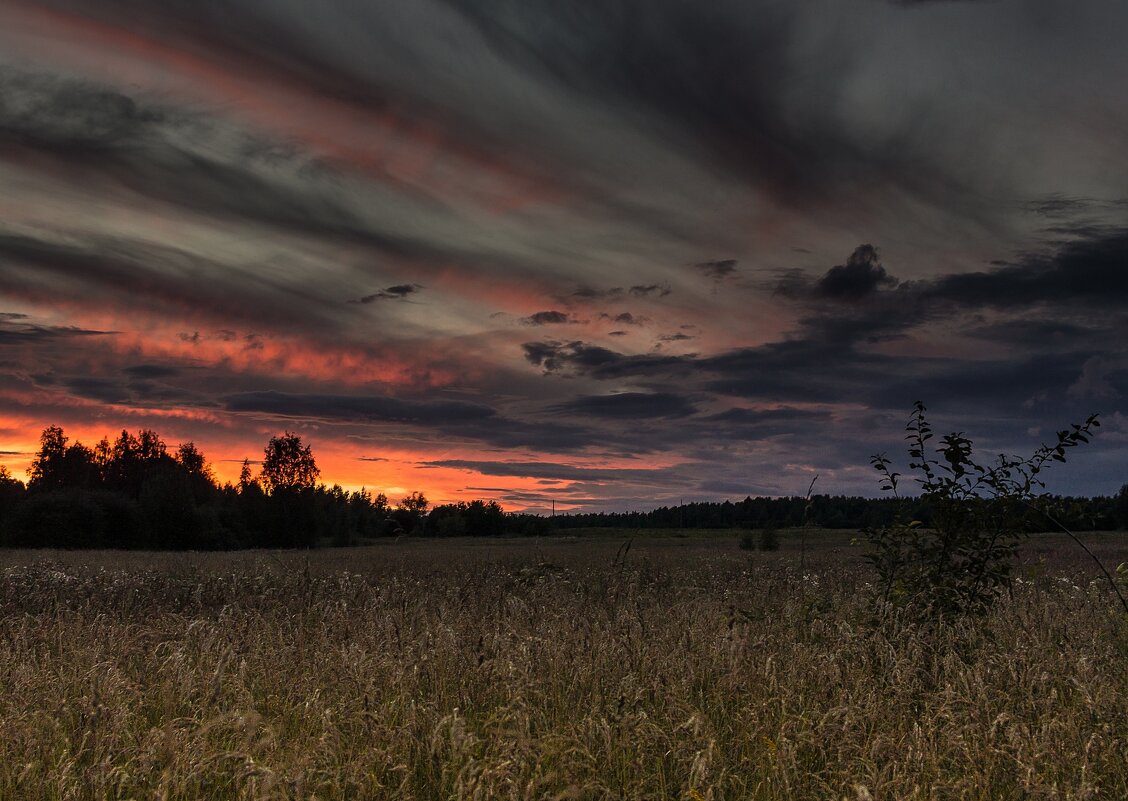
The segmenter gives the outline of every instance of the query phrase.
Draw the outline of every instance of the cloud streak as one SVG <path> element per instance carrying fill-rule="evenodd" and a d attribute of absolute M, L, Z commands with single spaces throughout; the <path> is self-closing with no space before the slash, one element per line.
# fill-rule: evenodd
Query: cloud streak
<path fill-rule="evenodd" d="M 13 0 L 0 12 L 0 452 L 0 462 L 20 472 L 43 424 L 59 421 L 84 439 L 142 424 L 202 444 L 222 471 L 261 451 L 261 441 L 281 427 L 299 430 L 324 454 L 326 478 L 398 492 L 422 488 L 434 500 L 464 499 L 476 486 L 535 509 L 549 489 L 563 507 L 647 506 L 745 491 L 803 492 L 816 471 L 828 491 L 874 493 L 865 461 L 872 451 L 897 449 L 905 411 L 916 398 L 1001 453 L 1094 410 L 1123 417 L 1128 390 L 1125 160 L 1128 57 L 1114 33 L 1128 25 L 1124 4 L 1100 0 L 1082 10 L 1055 0 L 1018 15 L 1010 2 L 807 4 L 722 0 L 704 10 L 684 4 L 412 0 L 249 3 Z M 1128 463 L 1099 437 L 1068 490 L 1115 491 Z"/>

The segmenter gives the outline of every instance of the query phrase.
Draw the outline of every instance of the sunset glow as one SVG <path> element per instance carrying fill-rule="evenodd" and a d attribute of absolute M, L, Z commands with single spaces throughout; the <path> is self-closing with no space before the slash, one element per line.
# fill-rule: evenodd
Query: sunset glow
<path fill-rule="evenodd" d="M 126 429 L 155 428 L 169 444 L 194 440 L 223 482 L 236 480 L 243 459 L 257 460 L 271 435 L 292 430 L 312 445 L 324 482 L 399 496 L 419 489 L 435 502 L 493 498 L 509 510 L 636 509 L 689 501 L 803 493 L 816 473 L 822 492 L 875 495 L 868 455 L 902 449 L 900 432 L 914 399 L 926 402 L 938 429 L 961 429 L 989 452 L 1026 452 L 1066 423 L 1100 411 L 1105 427 L 1057 490 L 1108 494 L 1128 480 L 1128 222 L 1128 83 L 1128 56 L 1112 30 L 1126 22 L 1124 5 L 1103 0 L 1061 13 L 1035 14 L 1019 2 L 740 3 L 688 4 L 405 0 L 253 3 L 0 0 L 0 415 L 0 462 L 22 479 L 47 424 L 88 445 Z"/>

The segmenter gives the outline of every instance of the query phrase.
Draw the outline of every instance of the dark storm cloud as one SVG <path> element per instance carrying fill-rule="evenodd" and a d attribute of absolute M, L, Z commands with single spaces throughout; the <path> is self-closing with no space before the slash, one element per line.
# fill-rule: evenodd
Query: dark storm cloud
<path fill-rule="evenodd" d="M 832 268 L 817 281 L 800 272 L 792 272 L 775 286 L 778 293 L 808 307 L 793 342 L 822 343 L 831 348 L 894 340 L 927 323 L 988 311 L 1020 316 L 1016 319 L 979 321 L 965 328 L 963 334 L 991 339 L 992 332 L 1013 343 L 1020 330 L 1033 337 L 1092 334 L 1094 347 L 1101 341 L 1118 312 L 1128 303 L 1128 230 L 1118 230 L 1082 238 L 981 271 L 952 274 L 900 283 L 878 263 L 876 249 L 868 245 L 859 246 L 846 264 Z M 1083 313 L 1087 326 L 1061 317 Z M 828 304 L 832 300 L 851 300 L 849 304 Z M 1026 344 L 1033 349 L 1040 344 L 1035 338 Z"/>
<path fill-rule="evenodd" d="M 867 243 L 855 249 L 845 264 L 833 267 L 816 283 L 816 289 L 819 294 L 835 299 L 856 300 L 865 296 L 883 286 L 896 286 L 897 280 L 888 274 L 880 263 L 877 249 Z"/>
<path fill-rule="evenodd" d="M 270 390 L 235 393 L 221 397 L 220 401 L 228 411 L 334 422 L 367 424 L 390 423 L 418 426 L 441 434 L 447 442 L 458 440 L 484 443 L 501 448 L 530 448 L 563 453 L 581 451 L 592 445 L 622 439 L 614 433 L 600 432 L 584 426 L 560 424 L 545 421 L 529 422 L 500 415 L 495 409 L 481 404 L 459 401 L 406 400 L 380 396 L 291 393 Z"/>
<path fill-rule="evenodd" d="M 621 297 L 624 292 L 623 287 L 614 287 L 601 289 L 589 286 L 580 286 L 568 296 L 571 299 L 577 299 L 581 301 L 591 301 L 613 299 Z"/>
<path fill-rule="evenodd" d="M 1026 205 L 1026 209 L 1036 215 L 1053 218 L 1072 218 L 1091 209 L 1094 203 L 1091 199 L 1067 196 L 1058 193 L 1033 201 L 1029 201 Z"/>
<path fill-rule="evenodd" d="M 411 401 L 382 396 L 364 396 L 325 394 L 298 394 L 268 390 L 230 394 L 220 399 L 226 409 L 235 412 L 251 412 L 288 417 L 363 422 L 396 422 L 426 424 L 452 424 L 480 421 L 494 416 L 497 412 L 488 406 L 461 401 Z"/>
<path fill-rule="evenodd" d="M 669 285 L 648 284 L 650 285 L 635 285 L 630 287 L 629 292 L 632 296 L 641 297 L 651 297 L 649 296 L 663 297 L 668 296 L 672 291 Z"/>
<path fill-rule="evenodd" d="M 436 430 L 444 437 L 444 442 L 461 441 L 480 443 L 499 449 L 527 449 L 539 452 L 566 454 L 610 447 L 632 447 L 633 438 L 628 434 L 618 431 L 571 423 L 558 423 L 540 418 L 529 420 L 501 415 L 463 422 L 453 422 L 435 425 Z M 650 452 L 647 447 L 642 452 Z"/>
<path fill-rule="evenodd" d="M 785 270 L 783 276 L 773 287 L 775 294 L 795 300 L 810 300 L 820 298 L 837 301 L 857 302 L 868 298 L 883 289 L 896 288 L 900 282 L 886 271 L 880 260 L 878 249 L 871 244 L 863 244 L 855 248 L 844 264 L 831 267 L 818 279 L 814 280 L 802 270 Z"/>
<path fill-rule="evenodd" d="M 140 371 L 134 367 L 113 368 L 107 365 L 104 370 L 91 367 L 91 352 L 73 347 L 49 355 L 52 369 L 40 372 L 25 374 L 35 388 L 53 391 L 62 391 L 65 395 L 106 404 L 152 409 L 173 409 L 177 408 L 216 409 L 218 404 L 210 397 L 207 387 L 219 383 L 229 384 L 233 377 L 228 374 L 202 371 L 192 377 L 194 382 L 188 386 L 179 386 L 172 382 L 182 371 L 155 365 L 140 365 Z"/>
<path fill-rule="evenodd" d="M 95 377 L 77 377 L 65 379 L 62 384 L 76 396 L 109 404 L 122 404 L 128 402 L 130 398 L 129 393 L 115 380 Z"/>
<path fill-rule="evenodd" d="M 820 335 L 813 338 L 798 338 L 754 348 L 737 349 L 713 356 L 693 360 L 695 369 L 703 374 L 705 388 L 720 394 L 763 401 L 829 403 L 848 402 L 868 386 L 880 385 L 885 380 L 885 371 L 896 366 L 896 360 L 881 355 L 859 352 L 849 340 L 824 340 Z"/>
<path fill-rule="evenodd" d="M 920 396 L 944 402 L 957 398 L 979 408 L 995 399 L 994 408 L 1011 409 L 1047 386 L 1062 392 L 1079 378 L 1084 354 L 1054 355 L 1043 353 L 1020 360 L 976 362 L 909 356 L 897 357 L 860 351 L 849 342 L 828 343 L 811 340 L 798 340 L 752 348 L 739 349 L 710 357 L 667 357 L 664 361 L 676 364 L 683 380 L 700 392 L 764 402 L 853 403 L 880 409 L 904 409 Z M 593 369 L 569 360 L 569 354 L 584 354 L 581 347 L 557 354 L 558 370 L 583 372 L 595 378 L 650 379 L 670 372 L 669 364 L 659 367 L 652 361 L 606 351 Z M 770 418 L 735 410 L 701 420 L 708 425 L 708 436 L 771 436 L 798 425 L 800 418 L 780 418 L 778 430 Z M 826 423 L 825 415 L 813 415 L 805 420 L 812 424 Z"/>
<path fill-rule="evenodd" d="M 149 364 L 140 364 L 126 367 L 122 369 L 122 372 L 131 377 L 139 379 L 152 379 L 169 378 L 179 375 L 182 371 L 178 368 L 165 365 Z"/>
<path fill-rule="evenodd" d="M 941 402 L 957 401 L 964 413 L 988 409 L 1018 414 L 1022 407 L 1043 392 L 1052 391 L 1058 399 L 1082 377 L 1085 363 L 1094 356 L 1091 352 L 1054 353 L 1036 352 L 1032 355 L 1018 358 L 974 361 L 952 360 L 932 360 L 923 365 L 928 368 L 895 375 L 880 387 L 874 386 L 865 400 L 871 403 L 881 403 L 883 398 L 929 398 Z M 1120 381 L 1114 392 L 1128 391 L 1128 383 Z"/>
<path fill-rule="evenodd" d="M 117 332 L 91 330 L 70 326 L 46 326 L 30 322 L 27 315 L 16 313 L 2 313 L 0 317 L 0 345 L 16 345 L 55 341 L 71 338 L 111 336 Z M 0 265 L 3 265 L 3 237 L 0 237 Z"/>
<path fill-rule="evenodd" d="M 561 325 L 575 322 L 569 315 L 563 312 L 554 310 L 547 310 L 545 311 L 537 312 L 527 317 L 520 319 L 522 324 L 530 326 Z"/>
<path fill-rule="evenodd" d="M 622 312 L 615 315 L 604 313 L 600 314 L 600 319 L 608 320 L 612 322 L 626 325 L 639 326 L 645 325 L 648 321 L 646 317 L 637 317 L 629 312 Z"/>
<path fill-rule="evenodd" d="M 1111 333 L 1108 329 L 1097 326 L 1086 326 L 1055 319 L 1007 319 L 972 326 L 966 329 L 965 333 L 973 338 L 1019 346 L 1066 347 L 1074 347 L 1085 342 L 1096 342 Z"/>
<path fill-rule="evenodd" d="M 420 291 L 423 287 L 417 284 L 402 284 L 388 287 L 376 293 L 364 296 L 356 300 L 351 302 L 363 304 L 370 304 L 379 300 L 403 300 Z"/>
<path fill-rule="evenodd" d="M 528 361 L 550 373 L 586 375 L 596 379 L 663 378 L 678 376 L 680 380 L 697 380 L 701 388 L 721 394 L 763 399 L 833 402 L 842 391 L 847 377 L 852 385 L 878 379 L 891 360 L 883 357 L 853 353 L 850 342 L 825 342 L 800 339 L 753 348 L 742 348 L 707 357 L 695 355 L 626 354 L 580 341 L 527 343 L 523 346 Z"/>
<path fill-rule="evenodd" d="M 693 391 L 763 402 L 851 403 L 874 409 L 903 410 L 920 397 L 985 416 L 1010 415 L 1029 423 L 1047 415 L 1077 416 L 1077 410 L 1065 402 L 1128 397 L 1128 371 L 1100 354 L 1124 353 L 1117 336 L 1128 300 L 1128 233 L 1115 232 L 1081 239 L 980 272 L 947 275 L 890 286 L 893 280 L 879 267 L 874 248 L 861 246 L 847 263 L 816 279 L 793 277 L 791 296 L 808 310 L 789 339 L 710 355 L 663 356 L 627 354 L 582 342 L 526 343 L 526 358 L 549 373 L 586 375 L 598 379 L 666 380 L 671 376 Z M 921 325 L 951 325 L 959 320 L 961 336 L 1008 344 L 1015 352 L 1005 357 L 966 359 L 950 356 L 896 355 L 873 350 L 873 345 L 919 335 Z M 710 418 L 694 418 L 693 425 L 707 421 L 713 428 L 709 435 L 740 439 L 773 436 L 789 428 L 826 426 L 827 419 L 784 420 L 779 427 L 737 409 Z M 1026 413 L 1020 412 L 1039 396 L 1056 399 Z"/>
<path fill-rule="evenodd" d="M 578 397 L 565 403 L 552 406 L 553 410 L 565 413 L 604 419 L 631 420 L 654 418 L 666 418 L 685 417 L 693 414 L 698 410 L 687 398 L 668 392 L 649 393 L 625 392 L 612 395 L 592 395 Z"/>
<path fill-rule="evenodd" d="M 1122 308 L 1128 301 L 1128 228 L 1083 238 L 1062 245 L 1050 253 L 1032 255 L 993 270 L 943 276 L 925 284 L 920 291 L 926 299 L 947 301 L 967 307 L 988 307 L 1007 309 L 1047 304 L 1058 305 L 1081 303 L 1091 307 Z"/>
<path fill-rule="evenodd" d="M 737 260 L 733 259 L 718 260 L 701 262 L 694 265 L 695 268 L 711 278 L 718 280 L 724 279 L 733 276 L 737 272 L 738 264 Z"/>
<path fill-rule="evenodd" d="M 642 374 L 649 375 L 680 370 L 686 363 L 685 357 L 653 355 L 627 355 L 605 348 L 580 341 L 565 343 L 554 341 L 526 343 L 522 345 L 526 360 L 535 366 L 542 367 L 546 373 L 561 371 L 571 371 L 599 378 L 611 378 Z"/>

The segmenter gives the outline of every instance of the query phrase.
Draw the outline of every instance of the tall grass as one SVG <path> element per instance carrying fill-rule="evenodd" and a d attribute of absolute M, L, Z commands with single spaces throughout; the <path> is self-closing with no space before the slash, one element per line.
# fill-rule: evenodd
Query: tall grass
<path fill-rule="evenodd" d="M 896 622 L 871 626 L 864 592 L 871 575 L 849 549 L 824 545 L 807 552 L 804 572 L 787 540 L 779 554 L 748 554 L 730 540 L 637 542 L 624 560 L 614 558 L 619 543 L 402 545 L 312 554 L 145 555 L 17 552 L 4 554 L 0 579 L 0 799 L 823 799 L 1128 799 L 1128 625 L 1093 578 L 1040 539 L 1015 588 L 984 620 L 939 631 Z M 1123 546 L 1111 539 L 1105 550 L 1123 555 Z"/>

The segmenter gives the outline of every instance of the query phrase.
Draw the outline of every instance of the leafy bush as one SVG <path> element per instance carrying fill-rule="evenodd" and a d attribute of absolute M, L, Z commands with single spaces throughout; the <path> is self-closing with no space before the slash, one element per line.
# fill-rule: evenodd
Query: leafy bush
<path fill-rule="evenodd" d="M 927 444 L 934 438 L 923 403 L 917 401 L 907 426 L 909 446 L 909 469 L 916 471 L 922 502 L 932 524 L 926 527 L 920 520 L 901 520 L 890 526 L 862 530 L 874 549 L 868 558 L 877 570 L 879 581 L 876 601 L 881 610 L 896 606 L 920 618 L 952 618 L 985 612 L 1008 586 L 1016 549 L 1027 533 L 1022 519 L 1034 505 L 1037 490 L 1045 487 L 1039 476 L 1051 461 L 1066 462 L 1066 450 L 1088 441 L 1099 422 L 1096 415 L 1057 433 L 1057 444 L 1041 446 L 1027 459 L 1002 455 L 990 466 L 974 459 L 971 441 L 960 432 L 943 436 L 933 458 Z M 897 495 L 902 474 L 892 471 L 890 459 L 881 454 L 871 457 L 871 463 L 881 476 L 881 489 Z"/>
<path fill-rule="evenodd" d="M 768 525 L 761 529 L 759 535 L 759 549 L 763 551 L 773 552 L 779 550 L 780 544 L 778 534 L 774 525 Z"/>

